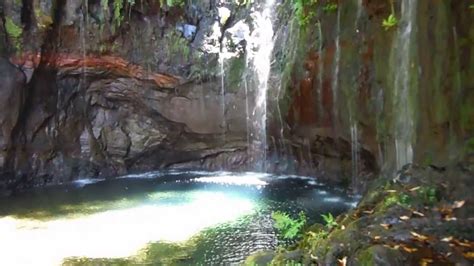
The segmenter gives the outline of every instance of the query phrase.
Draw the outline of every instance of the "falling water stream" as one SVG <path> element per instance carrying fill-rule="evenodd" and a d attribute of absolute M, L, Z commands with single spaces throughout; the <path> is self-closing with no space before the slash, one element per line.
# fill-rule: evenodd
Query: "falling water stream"
<path fill-rule="evenodd" d="M 250 76 L 252 80 L 252 87 L 248 89 L 254 92 L 254 98 L 251 105 L 254 108 L 248 116 L 248 121 L 251 125 L 249 128 L 249 137 L 250 145 L 249 149 L 251 161 L 252 161 L 256 170 L 261 171 L 265 170 L 266 166 L 267 131 L 266 132 L 267 110 L 267 98 L 268 84 L 271 67 L 271 58 L 274 44 L 273 16 L 274 9 L 276 4 L 274 0 L 266 0 L 261 8 L 261 11 L 256 11 L 252 14 L 254 18 L 254 29 L 251 34 L 249 43 L 247 45 L 247 69 L 251 72 Z"/>
<path fill-rule="evenodd" d="M 395 114 L 394 128 L 396 155 L 396 168 L 399 169 L 406 164 L 413 162 L 413 149 L 412 144 L 414 136 L 415 124 L 414 109 L 412 101 L 414 93 L 412 90 L 415 89 L 412 85 L 412 72 L 416 70 L 412 61 L 413 56 L 412 52 L 414 48 L 416 35 L 416 21 L 417 0 L 403 0 L 401 7 L 401 17 L 399 31 L 395 41 L 394 47 L 395 51 L 394 56 L 394 74 L 395 78 L 394 83 L 394 110 L 398 110 Z"/>
<path fill-rule="evenodd" d="M 337 24 L 336 29 L 335 46 L 334 65 L 334 69 L 332 82 L 333 108 L 332 112 L 333 118 L 333 125 L 336 131 L 338 129 L 338 116 L 338 105 L 339 75 L 340 69 L 341 49 L 340 45 L 341 25 L 340 27 L 341 21 L 341 8 L 337 8 Z"/>
<path fill-rule="evenodd" d="M 352 185 L 353 189 L 357 192 L 358 183 L 359 167 L 360 155 L 358 123 L 357 114 L 357 104 L 358 86 L 353 86 L 353 92 L 351 93 L 353 97 L 351 97 L 352 101 L 349 108 L 350 109 L 349 114 L 350 129 L 351 141 L 351 151 Z M 355 34 L 357 42 L 362 42 L 360 34 L 361 34 L 360 23 L 364 8 L 362 0 L 357 0 L 357 13 L 354 25 Z"/>
<path fill-rule="evenodd" d="M 359 171 L 359 140 L 358 131 L 357 120 L 353 118 L 351 114 L 350 120 L 351 128 L 350 126 L 351 136 L 351 152 L 352 158 L 351 162 L 352 166 L 352 185 L 354 190 L 356 190 Z"/>
<path fill-rule="evenodd" d="M 223 139 L 223 143 L 227 142 L 226 141 L 227 124 L 226 119 L 226 110 L 225 81 L 225 61 L 226 59 L 224 55 L 226 53 L 222 52 L 221 51 L 219 58 L 220 71 L 221 79 L 221 109 L 222 115 Z"/>
<path fill-rule="evenodd" d="M 321 22 L 319 22 L 318 25 L 318 41 L 319 39 L 318 52 L 319 57 L 318 64 L 319 62 L 318 69 L 318 89 L 317 93 L 318 99 L 318 108 L 317 110 L 319 114 L 319 123 L 323 123 L 323 117 L 324 112 L 323 107 L 323 94 L 324 72 L 324 38 L 322 30 Z"/>

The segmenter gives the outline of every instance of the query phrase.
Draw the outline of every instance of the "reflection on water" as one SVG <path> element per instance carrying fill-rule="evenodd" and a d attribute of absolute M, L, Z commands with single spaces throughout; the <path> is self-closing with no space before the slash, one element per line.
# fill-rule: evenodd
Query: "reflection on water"
<path fill-rule="evenodd" d="M 318 221 L 321 213 L 331 212 L 336 215 L 348 209 L 354 201 L 341 192 L 328 190 L 309 178 L 287 177 L 276 177 L 266 174 L 248 173 L 244 174 L 192 172 L 173 172 L 169 173 L 151 173 L 124 177 L 116 180 L 95 182 L 84 180 L 68 185 L 41 189 L 0 200 L 0 249 L 3 253 L 0 259 L 2 265 L 58 265 L 64 261 L 68 264 L 99 264 L 103 263 L 124 264 L 136 263 L 199 264 L 240 262 L 252 252 L 274 248 L 279 244 L 272 225 L 271 212 L 277 210 L 295 214 L 302 210 L 306 212 L 311 222 Z"/>

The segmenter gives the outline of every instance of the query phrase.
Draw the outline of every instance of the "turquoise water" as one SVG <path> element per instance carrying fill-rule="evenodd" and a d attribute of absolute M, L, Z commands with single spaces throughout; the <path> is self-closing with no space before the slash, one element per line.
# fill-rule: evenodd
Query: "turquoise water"
<path fill-rule="evenodd" d="M 81 180 L 71 184 L 37 189 L 0 200 L 0 248 L 4 265 L 113 265 L 147 264 L 188 265 L 230 264 L 242 262 L 246 256 L 256 251 L 274 249 L 278 246 L 291 244 L 291 241 L 280 239 L 274 228 L 271 213 L 278 210 L 296 216 L 301 210 L 307 214 L 309 222 L 322 222 L 320 216 L 324 213 L 340 214 L 353 206 L 356 202 L 342 190 L 329 189 L 312 178 L 292 176 L 278 176 L 256 173 L 192 172 L 157 172 L 126 176 L 112 180 Z"/>

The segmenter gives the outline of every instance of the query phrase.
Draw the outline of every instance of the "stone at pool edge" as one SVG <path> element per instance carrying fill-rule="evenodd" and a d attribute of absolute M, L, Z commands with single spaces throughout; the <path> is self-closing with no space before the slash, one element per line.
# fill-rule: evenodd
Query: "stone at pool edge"
<path fill-rule="evenodd" d="M 248 266 L 253 265 L 266 265 L 270 264 L 276 255 L 277 254 L 273 251 L 259 251 L 247 257 L 243 264 L 244 265 Z"/>

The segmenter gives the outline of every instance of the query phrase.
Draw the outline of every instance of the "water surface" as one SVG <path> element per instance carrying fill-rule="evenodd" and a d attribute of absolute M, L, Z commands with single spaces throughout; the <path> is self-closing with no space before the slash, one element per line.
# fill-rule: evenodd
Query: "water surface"
<path fill-rule="evenodd" d="M 82 180 L 66 185 L 37 189 L 7 198 L 0 199 L 0 249 L 3 253 L 1 259 L 3 265 L 73 265 L 84 264 L 88 265 L 107 264 L 121 265 L 138 264 L 166 264 L 199 265 L 239 263 L 254 251 L 274 249 L 279 245 L 286 245 L 291 243 L 280 238 L 273 227 L 272 212 L 277 210 L 289 213 L 295 217 L 302 210 L 308 217 L 309 223 L 321 221 L 320 215 L 324 213 L 340 214 L 355 204 L 355 200 L 341 190 L 328 188 L 309 177 L 279 176 L 257 173 L 191 172 L 155 172 L 137 175 L 131 175 L 112 180 Z"/>

